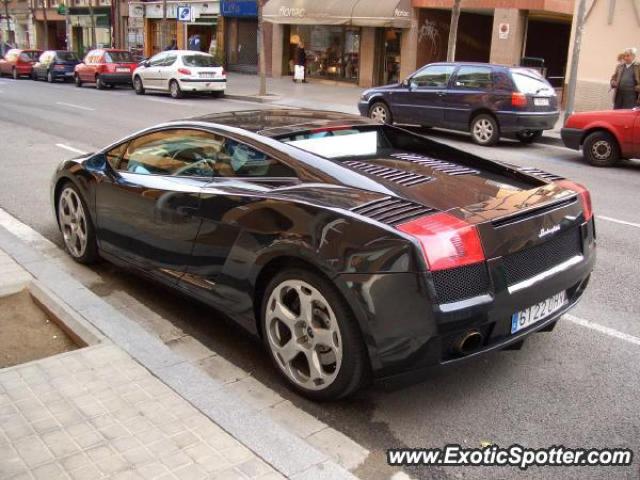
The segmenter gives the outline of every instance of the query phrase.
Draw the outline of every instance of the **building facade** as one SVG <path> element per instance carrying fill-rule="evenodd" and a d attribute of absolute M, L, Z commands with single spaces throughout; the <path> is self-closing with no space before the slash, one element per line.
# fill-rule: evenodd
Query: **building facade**
<path fill-rule="evenodd" d="M 230 70 L 251 73 L 257 73 L 258 67 L 258 6 L 256 0 L 221 0 L 222 29 L 223 33 L 222 44 L 226 66 Z"/>

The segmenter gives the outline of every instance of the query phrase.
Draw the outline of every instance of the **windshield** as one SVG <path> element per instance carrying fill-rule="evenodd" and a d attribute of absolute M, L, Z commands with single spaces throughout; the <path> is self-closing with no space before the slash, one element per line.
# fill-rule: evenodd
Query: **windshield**
<path fill-rule="evenodd" d="M 522 93 L 529 94 L 547 93 L 545 94 L 555 93 L 555 91 L 545 79 L 536 75 L 536 74 L 526 70 L 512 70 L 512 77 L 516 85 L 516 88 Z"/>
<path fill-rule="evenodd" d="M 60 51 L 55 53 L 58 60 L 63 61 L 77 61 L 77 58 L 75 54 L 71 52 L 64 51 Z"/>
<path fill-rule="evenodd" d="M 186 55 L 182 57 L 183 63 L 185 66 L 196 67 L 217 67 L 219 66 L 215 61 L 213 56 L 209 55 Z"/>
<path fill-rule="evenodd" d="M 117 51 L 115 52 L 105 52 L 105 59 L 106 63 L 135 63 L 130 53 L 126 51 Z"/>

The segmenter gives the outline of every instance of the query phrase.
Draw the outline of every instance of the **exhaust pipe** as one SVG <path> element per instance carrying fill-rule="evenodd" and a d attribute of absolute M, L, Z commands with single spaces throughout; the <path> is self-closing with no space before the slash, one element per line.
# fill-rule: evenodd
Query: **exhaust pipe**
<path fill-rule="evenodd" d="M 479 331 L 475 330 L 471 330 L 466 332 L 462 335 L 454 342 L 453 347 L 454 351 L 459 354 L 466 355 L 471 353 L 476 350 L 482 345 L 483 341 L 483 335 Z"/>

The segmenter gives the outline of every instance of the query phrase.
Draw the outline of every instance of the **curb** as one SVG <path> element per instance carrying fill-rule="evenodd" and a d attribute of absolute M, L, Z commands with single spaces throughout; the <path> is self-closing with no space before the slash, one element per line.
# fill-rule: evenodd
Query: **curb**
<path fill-rule="evenodd" d="M 282 99 L 282 97 L 278 95 L 271 95 L 267 97 L 263 97 L 256 95 L 231 94 L 230 94 L 226 93 L 225 92 L 224 99 L 237 100 L 258 103 L 270 103 L 275 102 Z"/>
<path fill-rule="evenodd" d="M 217 381 L 198 368 L 190 364 L 155 337 L 107 303 L 45 257 L 4 228 L 0 226 L 0 247 L 43 285 L 103 334 L 205 415 L 287 478 L 298 479 L 354 479 L 357 478 L 309 443 L 296 436 L 259 411 L 250 407 Z"/>

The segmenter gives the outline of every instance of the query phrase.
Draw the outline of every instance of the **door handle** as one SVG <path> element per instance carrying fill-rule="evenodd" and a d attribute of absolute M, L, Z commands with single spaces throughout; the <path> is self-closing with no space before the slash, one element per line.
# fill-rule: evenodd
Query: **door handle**
<path fill-rule="evenodd" d="M 446 94 L 446 92 L 440 91 L 436 93 L 438 94 L 437 95 L 440 97 L 445 96 Z"/>

